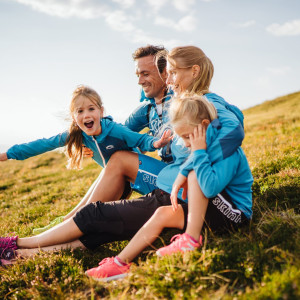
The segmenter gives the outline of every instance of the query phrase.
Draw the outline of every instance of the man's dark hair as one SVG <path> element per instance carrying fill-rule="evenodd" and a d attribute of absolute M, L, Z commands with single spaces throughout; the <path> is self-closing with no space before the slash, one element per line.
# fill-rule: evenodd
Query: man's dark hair
<path fill-rule="evenodd" d="M 163 46 L 159 46 L 147 45 L 148 46 L 138 48 L 132 55 L 133 59 L 136 60 L 140 58 L 152 55 L 155 59 L 157 67 L 161 74 L 166 67 L 166 59 L 167 51 Z"/>

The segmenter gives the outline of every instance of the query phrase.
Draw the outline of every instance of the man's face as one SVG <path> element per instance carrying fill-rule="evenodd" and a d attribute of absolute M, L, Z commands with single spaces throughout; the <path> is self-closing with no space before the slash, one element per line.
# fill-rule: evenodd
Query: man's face
<path fill-rule="evenodd" d="M 153 98 L 156 100 L 156 104 L 160 102 L 164 95 L 165 90 L 166 86 L 166 69 L 160 74 L 155 64 L 154 56 L 151 55 L 137 59 L 136 60 L 136 73 L 138 77 L 138 84 L 142 86 L 146 97 Z"/>

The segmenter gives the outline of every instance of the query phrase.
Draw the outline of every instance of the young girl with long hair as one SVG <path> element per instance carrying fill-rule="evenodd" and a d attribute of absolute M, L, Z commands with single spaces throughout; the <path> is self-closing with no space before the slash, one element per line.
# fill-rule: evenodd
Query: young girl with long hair
<path fill-rule="evenodd" d="M 24 144 L 11 146 L 6 153 L 0 153 L 0 161 L 11 159 L 23 160 L 36 155 L 64 146 L 66 147 L 66 153 L 69 158 L 68 168 L 75 169 L 80 169 L 83 155 L 82 144 L 94 151 L 93 159 L 101 166 L 105 167 L 111 156 L 117 151 L 123 150 L 132 151 L 138 148 L 143 151 L 153 151 L 167 144 L 169 140 L 170 131 L 164 132 L 160 140 L 146 134 L 140 134 L 132 131 L 126 127 L 113 121 L 111 117 L 103 117 L 104 106 L 101 99 L 96 91 L 86 86 L 79 86 L 73 93 L 70 105 L 70 114 L 72 119 L 69 130 L 47 139 L 41 139 Z M 97 179 L 90 188 L 85 198 L 88 198 L 94 190 L 97 183 Z M 165 166 L 164 163 L 157 161 L 158 173 L 161 168 Z M 79 208 L 79 205 L 72 210 L 75 211 Z M 42 231 L 34 230 L 35 234 Z M 56 219 L 55 222 L 63 220 Z M 126 198 L 124 194 L 122 198 Z"/>

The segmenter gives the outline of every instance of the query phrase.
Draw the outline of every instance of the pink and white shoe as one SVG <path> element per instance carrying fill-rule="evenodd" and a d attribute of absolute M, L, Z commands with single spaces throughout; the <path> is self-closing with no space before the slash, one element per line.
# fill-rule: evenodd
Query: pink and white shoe
<path fill-rule="evenodd" d="M 189 235 L 185 233 L 183 234 L 178 234 L 172 237 L 171 242 L 171 244 L 167 246 L 161 248 L 156 251 L 156 254 L 161 257 L 166 255 L 170 255 L 174 253 L 181 252 L 183 253 L 187 251 L 192 251 L 198 248 L 202 245 L 202 238 L 201 234 L 198 242 L 193 241 Z"/>
<path fill-rule="evenodd" d="M 125 277 L 128 275 L 131 264 L 122 265 L 115 257 L 110 257 L 112 258 L 106 258 L 102 260 L 99 264 L 99 266 L 88 270 L 85 273 L 87 276 L 93 278 L 94 280 L 101 281 L 108 281 L 120 279 Z"/>

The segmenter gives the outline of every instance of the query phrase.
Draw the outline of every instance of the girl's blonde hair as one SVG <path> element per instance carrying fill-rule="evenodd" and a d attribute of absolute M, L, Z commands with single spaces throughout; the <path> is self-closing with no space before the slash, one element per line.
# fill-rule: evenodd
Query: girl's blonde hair
<path fill-rule="evenodd" d="M 78 126 L 75 121 L 73 117 L 76 109 L 76 101 L 79 96 L 83 96 L 87 98 L 101 110 L 103 106 L 101 98 L 96 91 L 86 86 L 82 85 L 76 88 L 72 95 L 70 106 L 70 113 L 72 117 L 72 121 L 69 130 L 69 138 L 66 144 L 66 153 L 69 158 L 68 165 L 67 167 L 71 169 L 80 169 L 82 160 L 82 144 L 83 146 L 82 130 Z"/>
<path fill-rule="evenodd" d="M 167 59 L 171 66 L 175 68 L 189 68 L 197 64 L 201 68 L 197 78 L 191 84 L 189 88 L 188 87 L 188 92 L 199 94 L 204 94 L 208 93 L 211 81 L 214 73 L 214 69 L 213 65 L 211 61 L 200 48 L 193 46 L 184 46 L 180 47 L 176 47 L 171 50 L 167 55 Z"/>
<path fill-rule="evenodd" d="M 204 96 L 195 94 L 186 93 L 172 100 L 169 111 L 170 115 L 170 122 L 173 127 L 185 125 L 190 125 L 195 126 L 202 122 L 205 119 L 209 120 L 210 122 L 217 118 L 217 113 L 216 109 L 213 104 L 206 100 Z"/>

